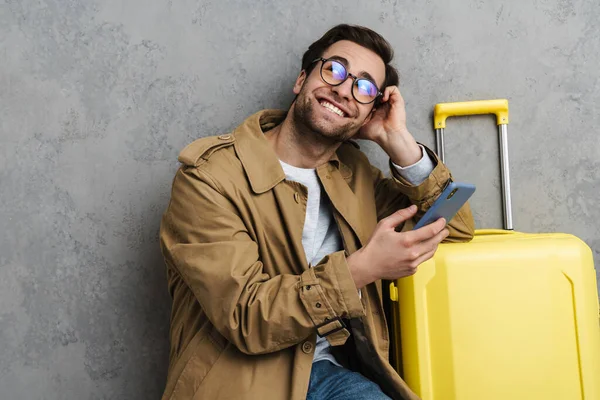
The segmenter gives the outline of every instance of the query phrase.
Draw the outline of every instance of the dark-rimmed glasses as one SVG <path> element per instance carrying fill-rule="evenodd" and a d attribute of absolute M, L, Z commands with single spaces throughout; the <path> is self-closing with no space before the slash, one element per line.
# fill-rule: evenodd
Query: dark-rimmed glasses
<path fill-rule="evenodd" d="M 320 75 L 324 82 L 332 86 L 338 86 L 342 84 L 350 77 L 353 79 L 352 94 L 355 100 L 362 104 L 369 104 L 375 101 L 382 94 L 377 87 L 374 82 L 366 78 L 360 78 L 348 72 L 345 66 L 340 62 L 334 59 L 326 59 L 321 57 L 312 61 L 313 63 L 321 61 Z"/>

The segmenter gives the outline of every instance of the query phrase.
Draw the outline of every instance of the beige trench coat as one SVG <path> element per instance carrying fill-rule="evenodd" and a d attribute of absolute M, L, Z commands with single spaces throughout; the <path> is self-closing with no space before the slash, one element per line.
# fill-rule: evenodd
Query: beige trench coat
<path fill-rule="evenodd" d="M 167 268 L 168 288 L 173 300 L 170 334 L 170 364 L 163 399 L 183 400 L 188 399 L 265 399 L 300 400 L 306 397 L 317 333 L 325 335 L 340 355 L 351 354 L 356 369 L 375 382 L 393 399 L 418 399 L 389 363 L 389 337 L 382 300 L 382 281 L 363 287 L 360 298 L 346 264 L 346 257 L 366 244 L 378 221 L 401 208 L 416 203 L 421 216 L 441 192 L 451 177 L 447 168 L 428 150 L 436 165 L 428 180 L 414 187 L 397 175 L 387 179 L 352 142 L 343 143 L 329 162 L 317 168 L 318 177 L 333 206 L 335 219 L 343 239 L 344 250 L 332 254 L 310 268 L 307 263 L 301 241 L 306 208 L 307 190 L 303 185 L 287 180 L 275 154 L 263 134 L 284 120 L 285 112 L 266 109 L 251 116 L 232 133 L 195 140 L 180 153 L 179 160 L 182 164 L 174 178 L 170 202 L 161 222 L 160 243 Z M 474 226 L 470 209 L 467 204 L 449 224 L 450 234 L 446 241 L 467 241 L 472 238 Z M 409 229 L 415 223 L 410 220 L 403 229 Z"/>

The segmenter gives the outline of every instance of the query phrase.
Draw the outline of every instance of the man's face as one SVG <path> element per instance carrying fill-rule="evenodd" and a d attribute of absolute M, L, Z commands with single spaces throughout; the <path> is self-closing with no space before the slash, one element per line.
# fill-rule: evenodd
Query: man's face
<path fill-rule="evenodd" d="M 351 77 L 339 86 L 331 86 L 323 81 L 320 74 L 321 62 L 316 62 L 312 71 L 308 76 L 303 71 L 298 78 L 294 87 L 294 93 L 298 95 L 293 109 L 295 122 L 304 125 L 312 131 L 330 139 L 341 142 L 355 135 L 362 126 L 368 122 L 374 104 L 362 104 L 356 101 L 352 94 L 353 81 Z M 383 91 L 382 85 L 385 78 L 385 65 L 380 57 L 376 53 L 353 42 L 344 40 L 336 42 L 327 49 L 322 56 L 324 59 L 335 58 L 345 66 L 348 72 L 359 77 L 365 77 L 370 79 Z M 342 116 L 330 109 L 332 105 L 343 112 Z"/>

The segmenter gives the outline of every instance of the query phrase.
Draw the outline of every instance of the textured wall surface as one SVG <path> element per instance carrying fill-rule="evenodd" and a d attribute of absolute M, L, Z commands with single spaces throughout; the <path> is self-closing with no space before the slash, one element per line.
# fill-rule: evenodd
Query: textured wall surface
<path fill-rule="evenodd" d="M 597 265 L 600 259 L 600 141 L 596 131 L 600 118 L 595 109 L 600 102 L 600 2 L 587 0 L 466 0 L 445 2 L 406 0 L 288 1 L 54 0 L 0 0 L 0 398 L 5 399 L 158 399 L 165 383 L 169 302 L 157 238 L 160 217 L 167 203 L 178 151 L 195 138 L 225 132 L 262 107 L 286 107 L 293 97 L 291 90 L 305 48 L 331 26 L 341 22 L 364 24 L 380 32 L 394 44 L 411 130 L 418 140 L 433 145 L 431 109 L 438 102 L 508 97 L 511 108 L 510 143 L 515 227 L 525 232 L 558 231 L 577 234 L 593 248 Z M 457 179 L 475 182 L 479 188 L 472 202 L 479 228 L 501 226 L 496 130 L 492 116 L 450 120 L 447 132 L 448 162 Z M 362 145 L 374 164 L 385 168 L 386 156 L 369 143 Z"/>

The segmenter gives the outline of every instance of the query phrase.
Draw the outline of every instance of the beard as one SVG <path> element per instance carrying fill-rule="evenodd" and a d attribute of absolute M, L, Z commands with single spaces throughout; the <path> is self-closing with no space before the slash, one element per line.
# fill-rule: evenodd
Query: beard
<path fill-rule="evenodd" d="M 296 126 L 296 131 L 299 132 L 311 133 L 332 142 L 336 142 L 340 143 L 346 141 L 357 133 L 361 125 L 351 120 L 342 125 L 335 124 L 333 115 L 331 121 L 316 117 L 314 107 L 322 107 L 317 101 L 311 102 L 311 98 L 305 93 L 303 88 L 296 99 L 293 112 L 294 122 Z"/>

